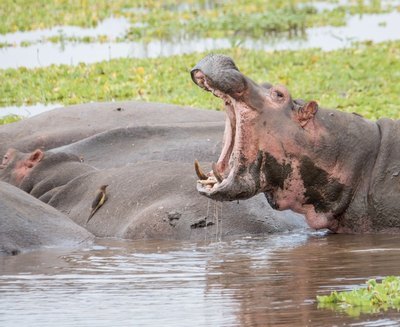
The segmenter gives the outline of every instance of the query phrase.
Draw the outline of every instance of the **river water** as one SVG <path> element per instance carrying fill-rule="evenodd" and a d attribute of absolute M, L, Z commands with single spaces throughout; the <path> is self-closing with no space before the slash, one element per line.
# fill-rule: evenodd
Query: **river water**
<path fill-rule="evenodd" d="M 111 239 L 99 240 L 91 248 L 75 250 L 47 250 L 0 258 L 0 326 L 256 326 L 400 326 L 400 312 L 393 310 L 374 314 L 352 317 L 344 312 L 318 308 L 315 295 L 326 294 L 333 290 L 342 290 L 365 285 L 365 280 L 400 273 L 400 237 L 385 235 L 337 235 L 307 232 L 299 232 L 252 238 L 241 237 L 235 240 L 207 243 L 164 241 L 124 241 Z"/>

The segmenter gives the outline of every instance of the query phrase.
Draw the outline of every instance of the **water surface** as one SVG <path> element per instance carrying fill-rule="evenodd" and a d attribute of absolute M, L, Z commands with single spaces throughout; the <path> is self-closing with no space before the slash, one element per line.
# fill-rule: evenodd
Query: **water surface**
<path fill-rule="evenodd" d="M 400 12 L 394 12 L 385 14 L 369 14 L 358 16 L 350 16 L 346 26 L 338 27 L 327 26 L 307 29 L 303 37 L 291 38 L 284 37 L 280 38 L 269 37 L 259 40 L 248 38 L 233 39 L 223 38 L 216 39 L 210 38 L 197 38 L 193 36 L 180 37 L 175 40 L 155 40 L 148 42 L 110 42 L 102 43 L 98 42 L 90 43 L 65 42 L 60 44 L 46 42 L 25 47 L 18 46 L 14 47 L 7 47 L 0 49 L 0 69 L 24 67 L 31 68 L 48 66 L 54 64 L 60 64 L 75 65 L 81 63 L 92 63 L 119 58 L 152 58 L 185 54 L 229 48 L 236 46 L 251 49 L 261 49 L 266 51 L 281 50 L 296 50 L 310 48 L 320 48 L 327 51 L 351 46 L 356 42 L 366 41 L 379 42 L 400 39 Z M 22 33 L 40 33 L 40 31 L 33 32 L 21 32 L 15 34 L 15 38 L 19 40 L 23 39 Z M 118 31 L 127 29 L 123 20 L 122 28 L 113 28 Z M 6 39 L 12 44 L 13 35 L 9 34 Z M 115 26 L 119 24 L 118 20 L 114 22 Z M 82 32 L 79 36 L 86 34 Z"/>
<path fill-rule="evenodd" d="M 0 257 L 0 326 L 7 326 L 178 326 L 396 326 L 400 325 L 400 313 L 395 310 L 352 318 L 345 313 L 318 308 L 315 299 L 316 295 L 325 294 L 333 290 L 341 290 L 364 285 L 365 280 L 400 273 L 400 237 L 384 235 L 380 236 L 366 235 L 362 236 L 328 235 L 304 232 L 234 240 L 216 243 L 198 243 L 163 241 L 137 241 L 101 240 L 92 248 L 67 252 L 52 250 L 33 252 L 11 257 Z"/>
<path fill-rule="evenodd" d="M 51 37 L 64 36 L 62 37 L 70 38 L 77 37 L 75 38 L 105 36 L 109 39 L 114 40 L 119 37 L 123 37 L 130 27 L 129 21 L 125 18 L 110 17 L 100 22 L 96 27 L 86 28 L 75 26 L 57 26 L 52 28 L 27 31 L 22 31 L 0 35 L 0 43 L 13 44 L 18 45 L 22 42 L 35 42 L 42 41 Z"/>

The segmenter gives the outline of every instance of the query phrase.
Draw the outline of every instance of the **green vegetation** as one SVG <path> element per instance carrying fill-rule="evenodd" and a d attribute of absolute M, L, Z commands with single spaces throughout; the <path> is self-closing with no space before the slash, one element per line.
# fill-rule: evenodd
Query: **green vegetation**
<path fill-rule="evenodd" d="M 1 117 L 0 118 L 0 125 L 6 124 L 18 121 L 22 118 L 21 117 L 16 115 L 7 115 L 9 116 Z M 0 112 L 1 114 L 1 110 Z"/>
<path fill-rule="evenodd" d="M 335 108 L 350 112 L 356 112 L 372 119 L 384 117 L 400 118 L 400 82 L 400 42 L 388 42 L 377 44 L 364 43 L 355 48 L 326 52 L 314 49 L 299 51 L 266 52 L 245 50 L 237 48 L 218 52 L 230 55 L 243 73 L 258 82 L 268 81 L 274 84 L 282 84 L 288 87 L 294 98 L 313 99 L 319 102 L 321 106 Z M 195 54 L 153 59 L 121 59 L 93 64 L 81 64 L 77 66 L 68 66 L 64 65 L 33 69 L 24 68 L 0 70 L 0 95 L 0 106 L 40 103 L 61 103 L 66 105 L 92 101 L 133 100 L 153 101 L 208 108 L 223 108 L 221 101 L 194 85 L 189 74 L 190 70 L 206 53 Z"/>
<path fill-rule="evenodd" d="M 0 42 L 0 50 L 2 48 L 11 47 L 12 45 L 13 44 Z"/>
<path fill-rule="evenodd" d="M 310 0 L 273 1 L 255 0 L 222 2 L 212 8 L 201 8 L 177 12 L 173 10 L 168 11 L 162 10 L 148 10 L 147 14 L 139 16 L 135 15 L 128 16 L 133 23 L 141 22 L 145 26 L 132 27 L 127 37 L 133 39 L 169 38 L 177 36 L 177 31 L 185 35 L 195 35 L 201 37 L 247 37 L 260 38 L 286 32 L 290 36 L 301 33 L 308 27 L 333 25 L 332 26 L 344 25 L 346 21 L 346 14 L 379 13 L 388 11 L 392 8 L 382 6 L 381 1 L 377 0 L 373 1 L 349 1 L 349 5 L 338 5 L 330 10 L 317 11 Z M 337 3 L 337 1 L 328 1 L 326 3 Z"/>
<path fill-rule="evenodd" d="M 113 1 L 99 0 L 57 0 L 53 1 L 5 0 L 0 2 L 0 11 L 3 15 L 0 25 L 0 33 L 20 31 L 63 25 L 94 26 L 107 17 L 124 16 L 131 21 L 132 27 L 126 36 L 120 39 L 148 40 L 154 38 L 182 37 L 186 36 L 233 37 L 233 44 L 240 44 L 241 38 L 251 36 L 259 38 L 266 35 L 282 33 L 301 34 L 305 27 L 321 25 L 343 25 L 347 13 L 354 14 L 386 11 L 393 8 L 384 7 L 379 0 L 354 0 L 345 5 L 339 5 L 336 0 L 326 0 L 327 3 L 337 3 L 328 10 L 316 10 L 310 0 L 270 1 L 257 0 L 217 1 L 212 3 L 202 0 L 177 1 L 173 0 L 158 1 L 120 0 Z M 315 99 L 323 106 L 361 114 L 373 120 L 383 116 L 400 119 L 400 83 L 400 42 L 388 42 L 377 45 L 364 43 L 353 48 L 327 52 L 316 50 L 269 52 L 245 50 L 238 48 L 219 51 L 233 57 L 242 72 L 258 82 L 267 81 L 286 85 L 294 98 Z M 189 75 L 190 70 L 206 53 L 195 54 L 153 59 L 119 59 L 94 64 L 64 65 L 33 69 L 24 68 L 0 70 L 0 106 L 60 103 L 67 105 L 92 101 L 133 100 L 153 101 L 208 108 L 223 108 L 223 102 L 193 85 Z M 47 40 L 62 44 L 66 42 L 108 42 L 107 36 L 69 38 L 62 33 Z M 31 42 L 22 42 L 19 46 L 29 46 Z M 0 121 L 4 123 L 17 118 L 8 118 Z M 12 45 L 1 43 L 0 48 Z"/>
<path fill-rule="evenodd" d="M 22 31 L 46 28 L 62 25 L 71 25 L 87 27 L 97 26 L 98 22 L 112 15 L 116 15 L 120 8 L 125 6 L 129 6 L 129 1 L 119 0 L 114 1 L 78 0 L 73 0 L 69 1 L 61 0 L 56 0 L 52 1 L 42 0 L 33 1 L 27 0 L 2 0 L 0 3 L 0 11 L 2 14 L 2 19 L 0 23 L 0 34 L 11 32 Z"/>
<path fill-rule="evenodd" d="M 330 308 L 328 309 L 343 311 L 352 316 L 358 316 L 363 313 L 376 313 L 382 311 L 386 311 L 389 309 L 395 309 L 400 310 L 400 277 L 388 276 L 380 283 L 373 279 L 366 281 L 367 286 L 368 287 L 350 291 L 338 292 L 334 291 L 329 296 L 317 296 L 318 306 L 320 308 Z"/>
<path fill-rule="evenodd" d="M 49 41 L 53 43 L 60 43 L 62 44 L 66 42 L 71 42 L 92 43 L 97 42 L 100 43 L 105 43 L 111 41 L 108 37 L 107 35 L 99 35 L 95 37 L 86 36 L 82 37 L 67 37 L 63 35 L 57 35 L 59 36 L 54 36 L 47 39 L 47 41 Z"/>
<path fill-rule="evenodd" d="M 354 0 L 345 5 L 338 5 L 330 10 L 318 11 L 312 6 L 312 0 L 279 0 L 275 1 L 253 0 L 217 1 L 213 3 L 203 0 L 178 1 L 174 0 L 159 1 L 155 0 L 144 1 L 140 0 L 73 0 L 69 1 L 61 0 L 50 1 L 44 0 L 31 1 L 27 0 L 2 0 L 0 4 L 0 12 L 3 13 L 0 23 L 0 34 L 11 32 L 47 28 L 62 25 L 72 25 L 86 27 L 96 26 L 100 21 L 110 16 L 125 17 L 132 23 L 132 27 L 128 33 L 123 39 L 146 40 L 154 38 L 173 38 L 185 35 L 191 35 L 217 37 L 224 37 L 245 35 L 259 38 L 271 34 L 285 32 L 292 34 L 301 32 L 306 27 L 328 25 L 344 25 L 346 14 L 373 13 L 388 11 L 393 8 L 384 7 L 380 0 Z M 338 3 L 334 0 L 326 0 L 327 3 Z"/>

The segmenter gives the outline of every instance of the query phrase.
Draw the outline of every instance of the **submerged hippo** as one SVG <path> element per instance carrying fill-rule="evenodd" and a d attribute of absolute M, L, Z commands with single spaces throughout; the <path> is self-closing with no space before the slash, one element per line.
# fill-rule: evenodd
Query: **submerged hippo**
<path fill-rule="evenodd" d="M 372 122 L 358 115 L 320 108 L 315 101 L 306 102 L 293 100 L 285 86 L 261 86 L 242 74 L 230 58 L 222 55 L 209 55 L 200 61 L 191 71 L 191 77 L 196 84 L 224 101 L 227 115 L 222 153 L 207 180 L 199 180 L 198 191 L 207 197 L 221 201 L 250 198 L 259 193 L 264 193 L 272 207 L 281 210 L 289 209 L 304 214 L 309 225 L 315 229 L 327 228 L 337 233 L 398 232 L 400 227 L 400 131 L 399 122 L 385 119 Z M 205 179 L 203 173 L 199 173 L 200 179 Z"/>
<path fill-rule="evenodd" d="M 0 170 L 0 180 L 11 183 L 66 214 L 78 224 L 83 226 L 97 236 L 104 237 L 119 237 L 129 239 L 204 239 L 206 234 L 214 235 L 218 233 L 224 236 L 230 235 L 268 233 L 303 227 L 302 222 L 293 214 L 287 213 L 283 215 L 275 214 L 265 201 L 255 198 L 239 203 L 228 203 L 221 207 L 205 199 L 199 199 L 193 184 L 194 180 L 191 172 L 192 164 L 162 161 L 144 161 L 122 167 L 99 170 L 81 162 L 77 156 L 61 152 L 55 153 L 48 151 L 44 152 L 38 149 L 30 153 L 23 153 L 11 148 L 7 153 Z M 89 221 L 88 220 L 96 189 L 101 185 L 107 185 L 107 200 Z M 222 230 L 218 230 L 220 219 L 224 220 Z M 206 232 L 202 227 L 207 227 Z"/>
<path fill-rule="evenodd" d="M 43 248 L 56 247 L 76 247 L 90 244 L 93 240 L 94 236 L 86 230 L 73 222 L 65 215 L 60 212 L 11 185 L 0 181 L 0 256 L 5 255 L 15 255 L 21 252 Z"/>
<path fill-rule="evenodd" d="M 199 197 L 194 185 L 195 177 L 192 171 L 192 162 L 197 156 L 205 166 L 219 151 L 224 122 L 223 113 L 175 106 L 166 106 L 127 102 L 102 104 L 97 107 L 91 104 L 59 109 L 13 124 L 0 127 L 0 135 L 7 134 L 10 140 L 6 145 L 14 148 L 4 149 L 0 170 L 0 179 L 18 187 L 69 216 L 74 222 L 85 227 L 96 236 L 135 239 L 204 239 L 206 234 L 228 236 L 243 234 L 256 234 L 290 230 L 296 228 L 304 228 L 304 219 L 293 213 L 282 213 L 273 211 L 263 196 L 257 197 L 244 201 L 221 204 Z M 102 185 L 107 185 L 107 200 L 88 221 L 96 190 Z M 91 123 L 97 126 L 88 128 L 86 119 L 80 117 L 93 117 Z M 66 122 L 74 122 L 70 132 L 65 126 Z M 44 132 L 36 127 L 45 124 L 49 126 Z M 222 227 L 218 222 L 223 219 Z"/>

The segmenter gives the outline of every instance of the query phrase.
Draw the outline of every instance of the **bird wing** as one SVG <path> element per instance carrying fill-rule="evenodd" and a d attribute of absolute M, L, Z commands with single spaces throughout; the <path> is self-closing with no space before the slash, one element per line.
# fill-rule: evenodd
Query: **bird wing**
<path fill-rule="evenodd" d="M 98 209 L 103 205 L 107 198 L 106 193 L 101 191 L 96 195 L 96 196 L 92 203 L 91 212 L 86 222 L 86 224 L 87 224 Z"/>
<path fill-rule="evenodd" d="M 105 193 L 101 191 L 99 192 L 98 192 L 95 198 L 92 203 L 91 208 L 94 209 L 99 205 L 102 205 L 104 203 L 104 199 L 103 199 L 105 194 L 103 194 Z"/>

